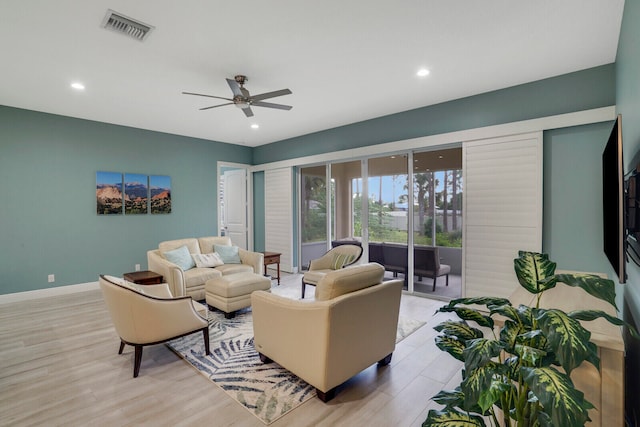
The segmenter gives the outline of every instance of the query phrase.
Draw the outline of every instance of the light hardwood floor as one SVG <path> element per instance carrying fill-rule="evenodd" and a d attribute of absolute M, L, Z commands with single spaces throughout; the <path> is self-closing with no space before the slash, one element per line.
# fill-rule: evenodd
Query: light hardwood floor
<path fill-rule="evenodd" d="M 137 425 L 172 426 L 264 426 L 262 422 L 163 345 L 145 347 L 139 378 L 132 378 L 133 348 L 127 346 L 122 356 L 117 354 L 119 344 L 100 291 L 87 291 L 73 294 L 0 305 L 0 426 L 55 425 L 75 426 L 90 425 L 119 426 Z M 383 369 L 373 365 L 342 385 L 335 399 L 326 404 L 314 397 L 270 426 L 420 426 L 430 409 L 439 407 L 429 398 L 443 388 L 453 388 L 459 381 L 461 364 L 435 347 L 433 326 L 446 318 L 443 314 L 433 315 L 442 302 L 403 294 L 401 305 L 401 316 L 429 322 L 397 345 L 391 364 Z M 284 275 L 281 286 L 273 288 L 273 292 L 299 298 L 300 275 Z M 314 294 L 310 287 L 306 295 Z"/>

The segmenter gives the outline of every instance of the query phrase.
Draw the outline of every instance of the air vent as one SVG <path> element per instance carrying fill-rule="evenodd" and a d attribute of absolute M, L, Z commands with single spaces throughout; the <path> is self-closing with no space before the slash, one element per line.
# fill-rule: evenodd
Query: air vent
<path fill-rule="evenodd" d="M 101 26 L 105 28 L 128 36 L 137 40 L 143 41 L 154 28 L 154 27 L 128 17 L 109 9 L 104 18 Z"/>

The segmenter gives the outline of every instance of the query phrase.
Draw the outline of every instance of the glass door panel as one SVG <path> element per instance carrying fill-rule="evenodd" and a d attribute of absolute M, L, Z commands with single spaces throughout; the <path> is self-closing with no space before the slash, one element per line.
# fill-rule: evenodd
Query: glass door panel
<path fill-rule="evenodd" d="M 451 149 L 417 153 L 413 154 L 414 208 L 414 264 L 416 273 L 433 271 L 439 264 L 444 272 L 449 267 L 449 286 L 446 285 L 446 274 L 436 278 L 435 286 L 433 277 L 417 275 L 414 284 L 414 292 L 448 298 L 456 298 L 461 296 L 462 227 L 462 195 L 463 191 L 462 172 L 462 149 Z M 438 256 L 436 261 L 432 260 L 430 248 L 436 248 Z"/>
<path fill-rule="evenodd" d="M 387 272 L 385 274 L 386 278 L 397 277 L 402 278 L 405 282 L 405 289 L 408 285 L 409 271 L 408 244 L 408 231 L 409 227 L 408 214 L 408 160 L 406 155 L 392 155 L 368 160 L 368 224 L 369 234 L 368 245 L 370 261 L 382 264 Z"/>
<path fill-rule="evenodd" d="M 301 186 L 300 208 L 301 228 L 301 267 L 307 270 L 310 260 L 318 258 L 326 252 L 327 248 L 327 198 L 326 175 L 326 166 L 320 166 L 300 168 Z"/>
<path fill-rule="evenodd" d="M 334 208 L 332 212 L 332 241 L 333 246 L 342 242 L 355 240 L 360 242 L 362 238 L 361 199 L 362 184 L 361 171 L 361 160 L 348 162 L 331 164 L 332 199 Z"/>

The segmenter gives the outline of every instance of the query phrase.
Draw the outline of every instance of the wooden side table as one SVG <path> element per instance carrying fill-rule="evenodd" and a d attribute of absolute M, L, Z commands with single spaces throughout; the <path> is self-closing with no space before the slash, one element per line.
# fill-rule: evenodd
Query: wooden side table
<path fill-rule="evenodd" d="M 163 276 L 157 273 L 150 271 L 139 271 L 126 273 L 123 276 L 124 279 L 131 282 L 142 285 L 147 285 L 158 284 L 163 283 Z"/>
<path fill-rule="evenodd" d="M 280 285 L 280 259 L 281 253 L 265 251 L 261 252 L 264 256 L 264 261 L 265 275 L 267 271 L 267 266 L 271 264 L 277 264 L 277 285 Z"/>

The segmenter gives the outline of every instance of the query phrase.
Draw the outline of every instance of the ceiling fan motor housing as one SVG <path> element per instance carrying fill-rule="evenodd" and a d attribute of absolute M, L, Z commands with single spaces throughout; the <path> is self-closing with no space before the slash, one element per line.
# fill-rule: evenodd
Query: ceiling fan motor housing
<path fill-rule="evenodd" d="M 239 96 L 234 96 L 233 101 L 234 105 L 239 108 L 245 109 L 250 107 L 250 100 L 238 95 Z"/>

